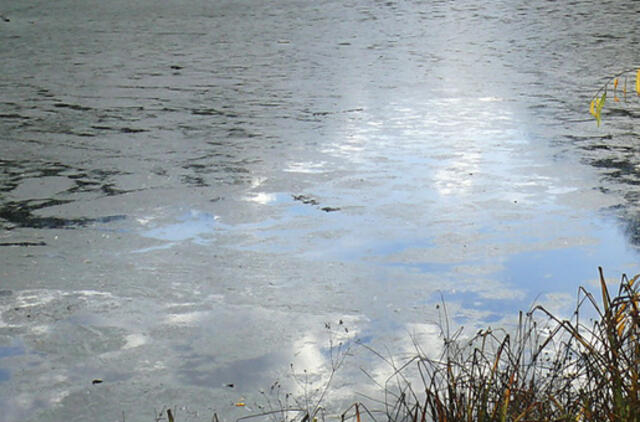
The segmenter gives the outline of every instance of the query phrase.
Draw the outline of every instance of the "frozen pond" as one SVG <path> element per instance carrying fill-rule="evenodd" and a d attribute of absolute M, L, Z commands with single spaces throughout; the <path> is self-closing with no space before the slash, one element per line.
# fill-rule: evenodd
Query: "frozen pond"
<path fill-rule="evenodd" d="M 413 352 L 410 333 L 422 339 L 427 349 L 437 342 L 438 304 L 443 296 L 453 322 L 473 329 L 512 321 L 517 312 L 538 302 L 561 314 L 571 311 L 578 285 L 594 285 L 599 265 L 612 280 L 638 272 L 640 157 L 636 128 L 638 103 L 610 105 L 600 129 L 588 113 L 589 98 L 607 76 L 634 64 L 640 3 L 575 1 L 571 3 L 491 1 L 205 1 L 0 1 L 0 90 L 0 413 L 5 421 L 150 421 L 163 406 L 178 406 L 180 420 L 209 420 L 214 411 L 230 419 L 249 414 L 277 379 L 298 395 L 303 387 L 285 381 L 290 369 L 320 384 L 330 362 L 328 322 L 347 344 L 355 339 L 401 356 Z M 346 377 L 335 384 L 343 398 L 367 388 Z M 363 358 L 381 378 L 385 371 Z"/>

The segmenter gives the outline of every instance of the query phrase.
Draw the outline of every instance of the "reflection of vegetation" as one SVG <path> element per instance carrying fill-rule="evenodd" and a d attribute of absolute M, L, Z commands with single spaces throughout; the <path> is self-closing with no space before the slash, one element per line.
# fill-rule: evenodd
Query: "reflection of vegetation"
<path fill-rule="evenodd" d="M 241 418 L 237 422 L 258 417 L 271 417 L 272 422 L 317 422 L 319 418 L 324 421 L 326 417 L 325 400 L 338 370 L 343 364 L 350 351 L 350 343 L 346 343 L 339 338 L 345 339 L 344 333 L 348 333 L 348 329 L 343 324 L 341 319 L 338 326 L 333 328 L 327 322 L 325 326 L 331 334 L 329 349 L 331 367 L 326 377 L 322 377 L 318 385 L 314 385 L 307 370 L 303 370 L 302 373 L 296 373 L 292 363 L 291 367 L 293 379 L 303 393 L 300 398 L 290 394 L 282 394 L 279 382 L 271 386 L 270 394 L 276 399 L 272 401 L 267 394 L 262 393 L 266 400 L 266 406 L 260 406 L 264 411 L 257 415 Z"/>
<path fill-rule="evenodd" d="M 400 422 L 489 421 L 493 422 L 558 421 L 574 422 L 603 421 L 640 421 L 640 274 L 630 279 L 623 276 L 616 295 L 612 298 L 600 268 L 601 306 L 585 288 L 580 288 L 577 307 L 570 320 L 561 319 L 539 305 L 526 315 L 521 313 L 515 333 L 489 329 L 480 331 L 470 340 L 443 328 L 443 346 L 439 359 L 430 358 L 417 347 L 417 355 L 401 365 L 373 351 L 393 368 L 393 374 L 381 388 L 384 395 L 381 409 L 375 410 L 371 404 L 355 403 L 341 415 L 341 421 L 358 422 L 373 421 Z M 316 400 L 307 400 L 291 406 L 285 401 L 275 403 L 279 407 L 251 417 L 270 417 L 277 422 L 315 422 L 326 419 L 321 402 L 334 375 L 347 353 L 344 348 L 333 358 L 329 381 Z M 587 318 L 584 312 L 593 312 L 594 318 Z M 213 421 L 220 422 L 215 414 Z"/>
<path fill-rule="evenodd" d="M 602 307 L 598 306 L 593 296 L 582 288 L 577 308 L 571 320 L 562 320 L 539 306 L 525 316 L 521 314 L 517 331 L 514 335 L 491 329 L 479 332 L 472 340 L 462 340 L 459 335 L 445 336 L 443 353 L 439 359 L 429 359 L 422 353 L 400 367 L 394 367 L 395 387 L 386 389 L 386 394 L 393 397 L 382 414 L 384 420 L 397 422 L 418 421 L 640 421 L 640 295 L 636 276 L 630 280 L 623 276 L 617 295 L 612 298 L 600 270 Z M 596 319 L 587 324 L 582 307 L 590 303 L 596 312 Z M 406 381 L 416 373 L 420 374 L 421 384 L 418 388 Z M 357 408 L 348 415 L 359 422 L 361 418 Z"/>
<path fill-rule="evenodd" d="M 620 95 L 623 101 L 627 102 L 628 84 L 629 80 L 632 79 L 635 73 L 635 91 L 640 97 L 640 69 L 634 69 L 625 70 L 609 78 L 605 84 L 595 93 L 591 101 L 589 110 L 596 120 L 598 126 L 600 126 L 601 120 L 601 113 L 607 99 L 607 95 L 610 85 L 613 85 L 613 101 L 617 103 L 621 101 Z"/>

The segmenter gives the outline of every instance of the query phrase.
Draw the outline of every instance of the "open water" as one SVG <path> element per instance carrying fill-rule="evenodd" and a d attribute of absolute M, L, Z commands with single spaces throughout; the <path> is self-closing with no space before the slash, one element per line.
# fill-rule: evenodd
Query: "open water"
<path fill-rule="evenodd" d="M 418 1 L 102 0 L 0 1 L 0 273 L 0 413 L 2 421 L 151 421 L 167 405 L 175 408 L 180 421 L 209 420 L 215 411 L 229 420 L 255 412 L 282 390 L 300 398 L 325 381 L 338 345 L 357 341 L 400 358 L 416 353 L 411 337 L 418 339 L 427 353 L 437 351 L 442 298 L 452 325 L 469 329 L 507 324 L 536 302 L 561 315 L 570 315 L 579 284 L 594 288 L 599 265 L 614 283 L 624 273 L 638 273 L 640 157 L 637 127 L 638 99 L 607 103 L 599 129 L 587 111 L 592 94 L 614 73 L 638 65 L 640 3 L 629 1 Z M 348 375 L 367 365 L 373 378 L 383 381 L 389 367 L 355 348 L 343 367 Z M 332 391 L 342 400 L 369 388 L 353 377 L 337 377 Z"/>

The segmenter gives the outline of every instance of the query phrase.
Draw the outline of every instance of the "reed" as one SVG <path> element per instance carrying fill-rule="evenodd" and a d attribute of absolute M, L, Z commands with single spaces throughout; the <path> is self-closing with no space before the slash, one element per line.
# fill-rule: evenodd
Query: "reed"
<path fill-rule="evenodd" d="M 584 287 L 579 288 L 576 308 L 570 319 L 561 319 L 542 306 L 537 306 L 526 313 L 520 311 L 515 330 L 489 329 L 479 331 L 471 339 L 463 337 L 460 330 L 450 333 L 446 309 L 442 331 L 443 348 L 439 356 L 433 358 L 422 352 L 419 344 L 415 343 L 417 353 L 401 365 L 369 348 L 372 353 L 384 360 L 392 367 L 393 373 L 381 387 L 384 399 L 355 402 L 340 415 L 341 422 L 531 422 L 536 421 L 571 422 L 640 422 L 640 274 L 630 279 L 623 274 L 615 295 L 611 295 L 601 268 L 599 268 L 600 301 Z M 293 400 L 290 395 L 269 405 L 263 412 L 240 418 L 242 422 L 255 419 L 277 422 L 322 422 L 329 418 L 323 403 L 335 374 L 349 352 L 339 342 L 338 354 L 332 356 L 329 380 L 313 399 Z M 174 422 L 174 416 L 167 411 L 169 422 Z M 213 422 L 221 422 L 215 414 Z"/>
<path fill-rule="evenodd" d="M 577 307 L 571 319 L 560 319 L 542 306 L 537 306 L 526 314 L 520 313 L 515 332 L 488 329 L 480 331 L 471 339 L 464 339 L 458 334 L 443 333 L 444 347 L 441 355 L 434 359 L 420 353 L 396 370 L 385 386 L 385 403 L 383 411 L 367 411 L 372 420 L 394 422 L 454 422 L 597 421 L 640 422 L 639 372 L 640 368 L 640 300 L 638 276 L 630 278 L 623 276 L 615 296 L 611 296 L 600 267 L 600 302 L 585 288 L 579 288 Z M 358 403 L 344 413 L 341 419 L 363 422 L 364 403 Z M 407 381 L 419 373 L 420 384 Z"/>

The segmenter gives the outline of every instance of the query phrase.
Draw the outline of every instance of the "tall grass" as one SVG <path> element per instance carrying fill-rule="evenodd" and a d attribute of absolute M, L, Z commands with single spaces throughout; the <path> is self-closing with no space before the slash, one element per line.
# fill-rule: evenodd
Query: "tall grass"
<path fill-rule="evenodd" d="M 640 300 L 638 276 L 630 278 L 623 276 L 615 296 L 611 296 L 600 268 L 600 302 L 585 288 L 580 288 L 576 310 L 571 319 L 560 319 L 540 305 L 526 314 L 520 313 L 516 331 L 510 333 L 500 330 L 482 330 L 471 339 L 464 340 L 459 334 L 444 333 L 443 353 L 435 360 L 420 353 L 400 367 L 396 367 L 392 377 L 385 385 L 385 397 L 383 409 L 377 412 L 371 411 L 362 403 L 352 406 L 342 415 L 342 419 L 364 422 L 364 410 L 370 420 L 394 422 L 454 422 L 594 421 L 640 421 L 639 373 L 640 367 Z M 420 382 L 409 382 L 418 373 Z"/>
<path fill-rule="evenodd" d="M 416 343 L 416 356 L 400 365 L 370 349 L 391 366 L 393 374 L 382 386 L 384 400 L 353 403 L 341 416 L 342 422 L 522 422 L 544 421 L 565 422 L 640 422 L 640 274 L 630 279 L 623 275 L 616 294 L 611 296 L 601 268 L 599 268 L 600 300 L 582 286 L 579 290 L 576 308 L 570 319 L 562 319 L 540 305 L 525 313 L 520 312 L 515 330 L 481 330 L 470 339 L 462 336 L 460 331 L 450 334 L 445 313 L 442 353 L 436 358 L 429 358 Z M 294 400 L 288 394 L 267 406 L 262 413 L 240 418 L 242 422 L 256 418 L 273 422 L 311 422 L 324 421 L 328 414 L 323 403 L 335 374 L 349 352 L 339 342 L 338 354 L 332 356 L 330 373 L 327 384 L 317 391 L 314 399 Z M 169 422 L 175 422 L 172 414 L 168 412 Z M 213 422 L 220 422 L 215 414 Z"/>

